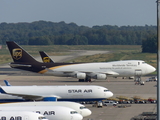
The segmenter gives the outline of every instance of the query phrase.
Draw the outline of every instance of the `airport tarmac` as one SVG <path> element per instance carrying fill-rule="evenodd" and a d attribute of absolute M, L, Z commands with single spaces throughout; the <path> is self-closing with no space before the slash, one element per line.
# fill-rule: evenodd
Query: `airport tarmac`
<path fill-rule="evenodd" d="M 126 79 L 109 77 L 107 80 L 94 80 L 91 82 L 80 82 L 75 78 L 58 77 L 50 76 L 46 76 L 29 72 L 13 69 L 12 69 L 7 65 L 5 65 L 0 67 L 0 85 L 5 85 L 3 81 L 3 80 L 7 80 L 9 81 L 11 85 L 99 85 L 107 88 L 114 93 L 113 97 L 120 96 L 124 96 L 128 97 L 139 96 L 143 98 L 147 98 L 152 97 L 156 98 L 157 89 L 156 84 L 157 86 L 157 82 L 145 82 L 145 85 L 135 85 L 134 80 L 132 79 Z M 83 120 L 130 120 L 131 118 L 140 114 L 143 112 L 156 112 L 157 110 L 157 105 L 155 104 L 131 104 L 131 107 L 121 108 L 110 106 L 107 107 L 105 106 L 101 108 L 92 107 L 92 104 L 85 104 L 85 106 L 91 110 L 92 114 L 89 116 L 84 118 Z M 86 52 L 81 51 L 80 53 L 78 50 L 79 54 L 79 55 L 75 54 L 67 57 L 65 56 L 53 57 L 53 60 L 58 61 L 62 61 L 74 58 L 78 56 L 83 55 L 91 54 L 91 52 Z M 147 77 L 147 76 L 141 78 L 144 82 Z"/>

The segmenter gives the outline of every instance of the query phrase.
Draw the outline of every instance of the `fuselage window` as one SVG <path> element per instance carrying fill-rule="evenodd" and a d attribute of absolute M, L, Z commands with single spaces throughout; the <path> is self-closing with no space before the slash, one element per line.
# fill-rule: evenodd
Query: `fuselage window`
<path fill-rule="evenodd" d="M 140 65 L 140 62 L 138 62 L 138 65 Z"/>

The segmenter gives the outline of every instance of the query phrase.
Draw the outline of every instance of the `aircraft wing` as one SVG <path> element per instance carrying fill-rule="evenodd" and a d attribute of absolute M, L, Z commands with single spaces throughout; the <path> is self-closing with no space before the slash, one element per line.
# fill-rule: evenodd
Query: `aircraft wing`
<path fill-rule="evenodd" d="M 48 96 L 44 95 L 31 95 L 23 94 L 9 93 L 5 93 L 7 94 L 15 96 L 21 97 L 26 100 L 43 100 L 47 101 L 45 100 L 49 101 L 55 101 L 58 99 L 56 98 L 61 98 L 59 96 L 49 95 Z M 55 100 L 53 100 L 53 99 L 54 99 Z"/>
<path fill-rule="evenodd" d="M 89 71 L 80 71 L 80 72 L 88 74 L 93 74 L 91 73 L 96 74 L 100 74 L 113 75 L 119 75 L 119 73 L 112 71 L 100 72 L 95 72 L 91 71 L 93 72 Z"/>
<path fill-rule="evenodd" d="M 13 93 L 11 89 L 5 89 L 5 88 L 1 86 L 0 90 L 1 88 L 0 92 L 3 94 L 6 94 L 16 96 L 21 97 L 26 100 L 44 100 L 44 99 L 48 101 L 55 101 L 55 99 L 60 98 L 62 97 L 55 95 L 43 95 L 29 94 L 22 94 L 14 92 Z M 9 87 L 11 86 L 6 86 Z"/>
<path fill-rule="evenodd" d="M 102 72 L 103 74 L 110 75 L 119 75 L 119 73 L 113 71 L 109 71 L 107 72 Z"/>
<path fill-rule="evenodd" d="M 8 93 L 6 94 L 17 96 L 22 97 L 26 100 L 44 100 L 51 101 L 56 101 L 58 97 L 59 99 L 60 97 L 59 96 L 51 95 L 46 95 L 48 96 L 44 95 L 32 95 L 20 94 L 16 94 Z M 54 99 L 55 100 L 53 100 L 53 99 Z"/>
<path fill-rule="evenodd" d="M 23 94 L 9 93 L 5 93 L 7 94 L 15 96 L 17 96 L 21 97 L 26 100 L 42 100 L 44 98 L 42 96 L 34 95 L 29 95 Z"/>
<path fill-rule="evenodd" d="M 97 73 L 101 74 L 112 75 L 119 75 L 119 73 L 112 71 L 100 72 L 102 71 L 94 71 L 86 70 L 88 71 L 84 70 L 79 70 L 81 71 L 60 71 L 63 72 L 65 74 L 70 74 L 74 73 L 72 74 L 76 73 L 74 74 L 79 73 L 84 73 L 89 74 L 87 75 L 94 73 L 92 74 L 97 74 Z M 53 70 L 49 68 L 50 69 L 47 68 L 46 70 L 49 72 L 53 72 Z"/>

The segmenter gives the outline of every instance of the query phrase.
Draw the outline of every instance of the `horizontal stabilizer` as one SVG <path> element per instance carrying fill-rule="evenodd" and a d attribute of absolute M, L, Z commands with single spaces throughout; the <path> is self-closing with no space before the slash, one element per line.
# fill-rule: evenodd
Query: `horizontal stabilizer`
<path fill-rule="evenodd" d="M 19 64 L 9 64 L 10 66 L 14 68 L 15 67 L 31 67 L 32 65 Z"/>

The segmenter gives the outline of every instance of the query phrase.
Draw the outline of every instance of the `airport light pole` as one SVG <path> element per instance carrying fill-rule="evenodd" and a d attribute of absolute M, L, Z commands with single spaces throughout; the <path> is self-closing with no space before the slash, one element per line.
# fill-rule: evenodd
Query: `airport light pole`
<path fill-rule="evenodd" d="M 160 24 L 159 26 L 160 22 L 160 18 L 159 20 L 160 15 L 158 14 L 160 14 L 159 11 L 159 6 L 160 0 L 157 0 L 157 78 L 158 76 L 157 85 L 157 120 L 160 120 L 160 113 L 159 115 L 160 111 L 160 88 L 159 90 L 160 84 L 160 80 L 159 82 L 160 78 L 159 80 L 160 76 L 160 71 L 159 67 L 160 63 L 160 33 L 159 35 L 160 29 Z"/>

